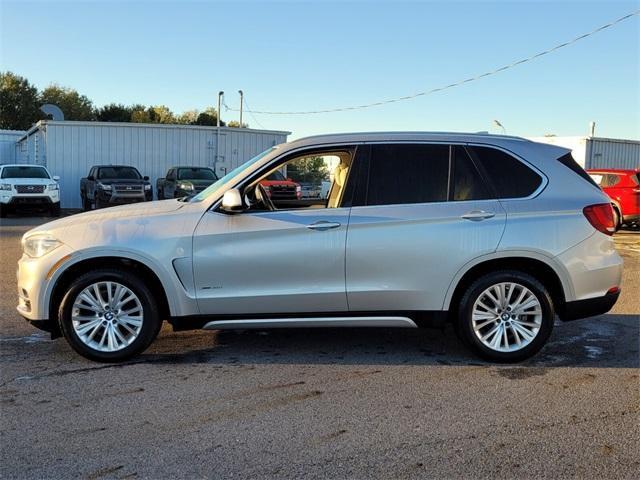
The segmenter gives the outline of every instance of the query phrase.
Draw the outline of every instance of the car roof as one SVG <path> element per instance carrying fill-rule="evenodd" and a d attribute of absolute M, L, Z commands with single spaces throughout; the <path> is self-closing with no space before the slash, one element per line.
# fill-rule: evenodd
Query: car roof
<path fill-rule="evenodd" d="M 352 143 L 386 141 L 445 141 L 466 142 L 476 142 L 494 144 L 498 145 L 503 142 L 527 142 L 531 143 L 531 141 L 520 137 L 503 135 L 495 135 L 484 132 L 480 133 L 448 132 L 426 132 L 369 132 L 339 133 L 311 136 L 298 139 L 288 142 L 288 145 L 295 146 L 299 146 L 316 145 L 326 143 Z"/>
<path fill-rule="evenodd" d="M 7 167 L 34 167 L 45 168 L 46 170 L 46 167 L 42 165 L 30 164 L 0 164 L 0 168 Z"/>
<path fill-rule="evenodd" d="M 103 164 L 99 165 L 94 165 L 90 168 L 94 168 L 113 167 L 120 168 L 124 167 L 135 168 L 137 169 L 137 167 L 133 165 L 110 164 L 109 164 Z"/>
<path fill-rule="evenodd" d="M 179 165 L 177 166 L 173 166 L 168 169 L 179 169 L 183 168 L 188 169 L 204 169 L 213 170 L 213 168 L 208 166 L 195 166 L 183 165 Z"/>

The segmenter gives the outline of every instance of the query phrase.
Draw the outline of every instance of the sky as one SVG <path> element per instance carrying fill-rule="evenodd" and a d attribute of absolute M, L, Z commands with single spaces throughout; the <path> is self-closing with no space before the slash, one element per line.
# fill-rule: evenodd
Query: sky
<path fill-rule="evenodd" d="M 77 89 L 99 106 L 109 103 L 165 104 L 176 113 L 216 105 L 218 91 L 225 91 L 225 103 L 231 107 L 239 106 L 238 89 L 245 91 L 245 108 L 273 111 L 315 110 L 363 104 L 437 88 L 505 65 L 576 37 L 640 8 L 640 1 L 504 1 L 338 2 L 316 1 L 263 2 L 116 1 L 0 1 L 0 70 L 23 75 L 39 88 L 55 83 Z M 589 122 L 596 121 L 596 136 L 640 139 L 640 15 L 556 52 L 504 72 L 448 90 L 376 108 L 314 115 L 244 115 L 249 127 L 291 131 L 291 138 L 330 132 L 396 130 L 503 132 L 492 121 L 499 120 L 508 134 L 523 136 L 558 135 L 587 135 Z M 222 120 L 238 120 L 238 113 L 222 109 Z"/>

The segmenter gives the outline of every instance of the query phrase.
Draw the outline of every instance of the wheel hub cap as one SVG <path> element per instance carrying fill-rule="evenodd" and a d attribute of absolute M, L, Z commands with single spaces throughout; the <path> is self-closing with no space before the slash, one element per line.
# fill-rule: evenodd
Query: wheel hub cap
<path fill-rule="evenodd" d="M 81 342 L 90 348 L 102 352 L 114 352 L 127 347 L 138 337 L 142 328 L 143 320 L 143 310 L 142 305 L 137 295 L 127 287 L 119 283 L 111 281 L 101 281 L 90 285 L 80 292 L 75 299 L 72 310 L 72 324 L 74 331 Z"/>
<path fill-rule="evenodd" d="M 475 335 L 486 347 L 499 352 L 512 352 L 520 350 L 530 344 L 537 336 L 542 324 L 542 309 L 540 301 L 533 292 L 523 285 L 512 282 L 505 282 L 490 286 L 479 295 L 474 304 L 472 314 L 472 324 Z"/>

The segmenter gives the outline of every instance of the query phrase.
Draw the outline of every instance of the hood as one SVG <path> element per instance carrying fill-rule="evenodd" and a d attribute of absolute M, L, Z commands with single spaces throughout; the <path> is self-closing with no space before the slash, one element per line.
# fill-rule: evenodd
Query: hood
<path fill-rule="evenodd" d="M 39 178 L 4 178 L 0 179 L 0 183 L 8 183 L 14 185 L 46 185 L 54 183 L 58 183 L 53 179 Z"/>
<path fill-rule="evenodd" d="M 27 232 L 25 236 L 38 232 L 43 232 L 52 233 L 63 241 L 63 237 L 71 236 L 73 231 L 77 231 L 79 227 L 83 228 L 120 220 L 125 220 L 142 217 L 146 218 L 168 214 L 184 208 L 188 204 L 174 200 L 163 200 L 165 201 L 143 202 L 91 211 L 78 214 L 56 220 L 39 226 Z"/>
<path fill-rule="evenodd" d="M 149 182 L 142 179 L 99 179 L 95 181 L 106 185 L 119 184 L 128 184 L 132 185 L 149 184 Z"/>

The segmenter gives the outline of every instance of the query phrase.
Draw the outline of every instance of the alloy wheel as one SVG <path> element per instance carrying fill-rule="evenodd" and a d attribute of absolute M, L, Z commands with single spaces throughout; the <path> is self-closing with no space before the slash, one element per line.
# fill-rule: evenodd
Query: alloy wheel
<path fill-rule="evenodd" d="M 142 304 L 137 295 L 129 288 L 115 281 L 101 281 L 92 284 L 83 289 L 76 297 L 73 305 L 71 317 L 73 328 L 79 339 L 87 346 L 97 351 L 104 352 L 113 352 L 121 350 L 130 345 L 139 335 L 143 325 L 144 315 Z"/>
<path fill-rule="evenodd" d="M 515 282 L 503 282 L 491 286 L 483 291 L 474 302 L 472 313 L 472 325 L 474 333 L 483 345 L 497 352 L 514 352 L 526 347 L 535 339 L 542 325 L 542 307 L 540 301 L 533 292 L 523 285 Z"/>

